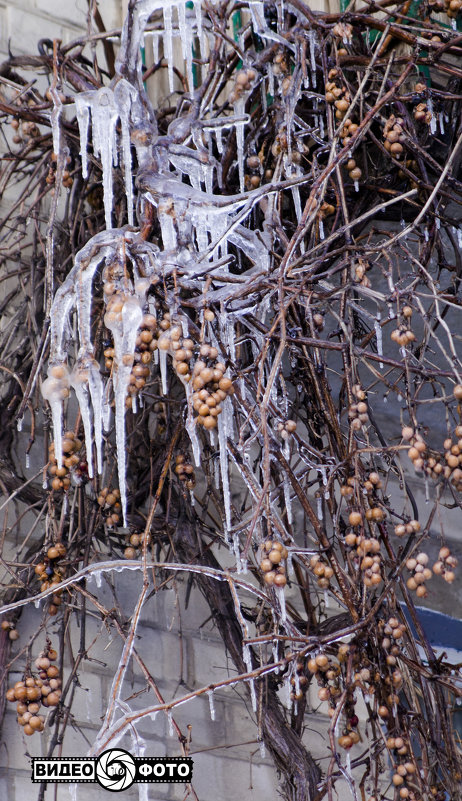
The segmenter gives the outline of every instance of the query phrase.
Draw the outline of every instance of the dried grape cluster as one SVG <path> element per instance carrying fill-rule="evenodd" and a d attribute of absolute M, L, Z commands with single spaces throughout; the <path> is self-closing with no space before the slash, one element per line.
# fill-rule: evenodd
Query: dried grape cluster
<path fill-rule="evenodd" d="M 458 563 L 457 558 L 451 554 L 451 552 L 448 546 L 443 546 L 440 550 L 438 560 L 433 566 L 433 572 L 437 575 L 441 575 L 447 583 L 452 583 L 455 578 L 455 574 L 454 570 Z"/>
<path fill-rule="evenodd" d="M 343 120 L 350 105 L 351 101 L 351 96 L 349 91 L 342 81 L 342 77 L 340 71 L 336 68 L 332 68 L 328 74 L 328 81 L 326 84 L 326 92 L 325 96 L 328 104 L 334 105 L 335 109 L 335 116 L 337 120 Z"/>
<path fill-rule="evenodd" d="M 236 103 L 242 96 L 246 92 L 252 88 L 252 84 L 255 80 L 257 76 L 256 70 L 249 68 L 247 69 L 242 69 L 236 72 L 235 76 L 234 87 L 230 93 L 229 100 L 230 103 Z"/>
<path fill-rule="evenodd" d="M 15 623 L 6 619 L 2 621 L 0 628 L 8 633 L 8 637 L 12 642 L 18 639 L 20 635 Z"/>
<path fill-rule="evenodd" d="M 56 175 L 57 157 L 55 153 L 51 153 L 51 161 L 46 179 L 46 183 L 50 185 L 54 185 L 56 181 Z M 68 168 L 62 171 L 62 184 L 64 188 L 69 189 L 72 187 L 74 180 Z M 67 156 L 66 161 L 67 166 L 71 165 L 72 160 L 70 156 Z"/>
<path fill-rule="evenodd" d="M 320 589 L 327 590 L 330 585 L 330 580 L 334 574 L 333 568 L 322 558 L 320 554 L 315 554 L 310 559 L 310 566 L 317 580 L 317 585 Z"/>
<path fill-rule="evenodd" d="M 398 159 L 403 158 L 405 138 L 403 131 L 404 121 L 402 117 L 395 117 L 395 115 L 391 115 L 386 122 L 383 130 L 384 146 L 387 151 L 395 158 Z"/>
<path fill-rule="evenodd" d="M 177 454 L 175 468 L 175 472 L 184 485 L 186 489 L 193 490 L 196 484 L 194 468 L 192 464 L 188 462 L 183 454 Z"/>
<path fill-rule="evenodd" d="M 232 380 L 224 375 L 227 366 L 222 362 L 217 361 L 218 353 L 217 349 L 207 344 L 202 344 L 199 353 L 200 357 L 194 364 L 192 381 L 193 393 L 192 397 L 193 407 L 197 414 L 197 423 L 207 429 L 216 428 L 218 416 L 223 412 L 221 405 L 228 396 L 234 393 Z"/>
<path fill-rule="evenodd" d="M 17 681 L 14 686 L 8 689 L 6 695 L 7 700 L 16 704 L 17 722 L 22 727 L 25 734 L 29 736 L 33 734 L 44 730 L 45 720 L 44 716 L 39 713 L 41 706 L 49 708 L 57 706 L 61 697 L 61 679 L 58 667 L 52 663 L 56 661 L 58 654 L 47 641 L 47 645 L 35 661 L 35 665 L 38 670 L 38 675 L 33 675 L 29 672 L 24 679 Z"/>
<path fill-rule="evenodd" d="M 87 475 L 88 469 L 86 460 L 79 455 L 82 448 L 83 442 L 70 430 L 65 432 L 62 442 L 62 466 L 58 467 L 55 451 L 55 445 L 53 441 L 49 447 L 49 458 L 48 471 L 51 478 L 51 488 L 56 491 L 67 490 L 71 487 L 71 477 L 76 483 L 80 483 L 83 477 Z"/>
<path fill-rule="evenodd" d="M 35 566 L 35 573 L 41 582 L 40 591 L 43 592 L 58 586 L 65 576 L 65 567 L 57 563 L 66 556 L 67 552 L 66 546 L 60 540 L 47 549 L 46 557 Z M 52 595 L 48 608 L 48 612 L 51 616 L 57 614 L 60 605 L 61 607 L 63 591 L 62 589 L 57 589 Z"/>
<path fill-rule="evenodd" d="M 106 525 L 110 527 L 115 527 L 120 523 L 121 517 L 120 490 L 116 488 L 112 489 L 106 486 L 101 489 L 97 497 L 97 503 L 101 508 L 105 518 Z"/>
<path fill-rule="evenodd" d="M 428 567 L 429 557 L 427 553 L 423 552 L 419 552 L 415 557 L 411 557 L 406 560 L 406 568 L 413 573 L 407 580 L 407 588 L 416 592 L 417 597 L 422 598 L 427 597 L 427 590 L 425 583 L 433 577 L 432 571 Z"/>
<path fill-rule="evenodd" d="M 456 425 L 454 432 L 456 441 L 449 437 L 444 440 L 442 453 L 429 447 L 421 434 L 410 426 L 403 426 L 402 431 L 402 439 L 410 444 L 408 455 L 413 464 L 414 468 L 417 472 L 423 472 L 432 479 L 439 480 L 444 478 L 450 481 L 457 491 L 462 491 L 462 425 Z M 459 386 L 462 394 L 462 386 L 456 385 L 453 392 L 457 396 Z"/>
<path fill-rule="evenodd" d="M 144 545 L 149 546 L 151 543 L 151 534 L 143 532 L 132 532 L 126 539 L 126 546 L 124 552 L 124 558 L 132 560 L 140 556 Z"/>
<path fill-rule="evenodd" d="M 288 556 L 288 551 L 282 543 L 276 540 L 267 540 L 262 547 L 262 557 L 260 563 L 260 568 L 262 572 L 265 583 L 269 585 L 274 585 L 278 587 L 284 587 L 287 583 L 285 563 L 284 563 Z"/>
<path fill-rule="evenodd" d="M 296 421 L 290 419 L 282 423 L 278 423 L 277 429 L 282 439 L 287 440 L 290 436 L 292 434 L 296 431 L 297 425 Z"/>
<path fill-rule="evenodd" d="M 355 397 L 355 401 L 351 403 L 348 412 L 348 417 L 350 421 L 350 425 L 353 430 L 358 431 L 369 422 L 367 399 L 366 393 L 359 384 L 355 384 L 352 388 L 352 392 Z"/>
<path fill-rule="evenodd" d="M 409 326 L 409 322 L 412 315 L 413 311 L 411 306 L 406 305 L 402 310 L 402 314 L 406 322 L 403 322 L 399 327 L 391 332 L 391 339 L 402 347 L 407 345 L 415 341 L 416 337 L 414 333 Z"/>

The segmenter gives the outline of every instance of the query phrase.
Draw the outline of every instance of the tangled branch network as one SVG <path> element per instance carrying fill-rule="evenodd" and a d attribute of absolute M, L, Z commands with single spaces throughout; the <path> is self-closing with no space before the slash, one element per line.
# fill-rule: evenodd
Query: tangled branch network
<path fill-rule="evenodd" d="M 82 577 L 92 556 L 133 561 L 141 555 L 146 583 L 113 687 L 113 699 L 97 743 L 108 746 L 140 717 L 125 709 L 123 726 L 114 715 L 147 587 L 147 553 L 153 542 L 166 559 L 150 561 L 151 568 L 195 573 L 254 707 L 260 733 L 286 780 L 286 797 L 331 798 L 335 781 L 346 781 L 354 797 L 371 798 L 460 799 L 460 753 L 451 713 L 460 690 L 457 667 L 434 657 L 412 600 L 427 598 L 429 580 L 455 582 L 457 559 L 444 535 L 432 532 L 442 510 L 459 514 L 462 485 L 462 368 L 460 355 L 462 91 L 460 0 L 350 3 L 344 12 L 316 11 L 300 0 L 270 3 L 131 0 L 122 31 L 97 33 L 70 43 L 41 42 L 39 57 L 13 56 L 0 68 L 0 109 L 12 128 L 1 186 L 16 197 L 2 217 L 0 254 L 7 278 L 20 277 L 10 312 L 13 324 L 25 299 L 32 333 L 20 353 L 7 330 L 1 337 L 1 365 L 11 364 L 9 408 L 19 421 L 30 414 L 32 448 L 41 364 L 49 365 L 40 390 L 50 409 L 53 435 L 44 472 L 52 534 L 36 548 L 34 568 L 53 616 Z M 324 777 L 301 742 L 311 683 L 329 717 L 329 765 Z M 49 84 L 44 92 L 27 82 L 27 71 L 45 71 Z M 363 699 L 369 728 L 363 744 L 355 704 Z M 22 608 L 25 596 L 9 598 L 8 612 Z M 276 694 L 286 687 L 286 710 Z M 230 567 L 218 563 L 221 548 Z M 87 59 L 88 44 L 100 55 Z M 161 700 L 155 709 L 172 710 Z"/>

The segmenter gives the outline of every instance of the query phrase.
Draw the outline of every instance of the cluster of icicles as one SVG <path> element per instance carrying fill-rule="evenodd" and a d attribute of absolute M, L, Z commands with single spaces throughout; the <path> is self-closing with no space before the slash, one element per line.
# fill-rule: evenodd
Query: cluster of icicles
<path fill-rule="evenodd" d="M 93 153 L 102 163 L 106 230 L 94 236 L 77 255 L 72 269 L 55 295 L 51 311 L 51 345 L 47 379 L 42 383 L 42 394 L 51 407 L 57 463 L 62 466 L 62 436 L 64 404 L 73 387 L 78 401 L 84 428 L 89 476 L 94 477 L 93 442 L 95 446 L 97 473 L 103 470 L 103 430 L 110 429 L 111 405 L 114 399 L 118 473 L 124 524 L 127 520 L 125 417 L 127 392 L 134 360 L 136 338 L 144 313 L 157 314 L 154 300 L 147 294 L 151 285 L 175 272 L 187 288 L 202 287 L 197 278 L 206 273 L 214 276 L 213 302 L 229 297 L 229 283 L 219 284 L 220 273 L 225 279 L 228 269 L 227 242 L 244 252 L 256 265 L 248 272 L 267 272 L 271 238 L 271 203 L 267 203 L 268 224 L 257 234 L 241 225 L 252 208 L 271 189 L 267 187 L 233 196 L 212 195 L 214 171 L 220 186 L 220 165 L 203 143 L 203 132 L 207 133 L 207 124 L 194 128 L 187 118 L 175 120 L 170 127 L 168 147 L 139 132 L 149 128 L 140 92 L 125 79 L 126 67 L 140 71 L 140 50 L 147 21 L 156 10 L 163 11 L 164 50 L 173 80 L 173 35 L 181 36 L 187 74 L 192 86 L 192 35 L 204 46 L 201 3 L 195 0 L 192 9 L 171 0 L 141 0 L 134 6 L 132 26 L 124 25 L 115 76 L 110 86 L 75 96 L 75 104 L 80 136 L 83 176 L 88 173 L 88 140 L 91 122 Z M 110 380 L 103 381 L 91 336 L 93 280 L 100 271 L 104 285 L 105 325 L 112 332 L 115 362 Z M 131 162 L 131 145 L 136 148 L 138 166 L 137 185 L 144 202 L 155 206 L 162 234 L 163 250 L 143 239 L 133 227 L 133 180 Z M 218 422 L 220 461 L 227 531 L 231 524 L 226 438 L 232 435 L 232 409 L 228 399 Z M 112 230 L 112 169 L 119 159 L 124 174 L 129 226 Z M 219 319 L 221 341 L 232 359 L 234 351 L 233 308 L 237 316 L 243 309 L 228 303 L 226 330 L 224 319 Z M 186 425 L 197 465 L 200 457 L 189 384 L 184 381 L 188 406 Z M 172 295 L 169 311 L 173 321 L 182 328 L 184 338 L 189 336 L 189 318 L 180 311 Z M 54 147 L 64 152 L 59 106 L 51 113 Z M 72 314 L 77 311 L 78 351 L 73 370 L 68 367 L 68 350 L 73 343 Z M 221 131 L 238 123 L 229 117 L 209 122 L 221 153 Z M 256 30 L 264 32 L 263 2 L 248 3 Z M 165 351 L 159 358 L 163 391 L 167 391 Z M 175 8 L 179 26 L 173 29 L 172 12 Z M 214 345 L 219 345 L 210 327 L 209 332 Z M 243 159 L 243 146 L 238 148 L 238 159 Z M 239 119 L 240 135 L 246 121 Z M 191 185 L 181 182 L 185 174 Z"/>

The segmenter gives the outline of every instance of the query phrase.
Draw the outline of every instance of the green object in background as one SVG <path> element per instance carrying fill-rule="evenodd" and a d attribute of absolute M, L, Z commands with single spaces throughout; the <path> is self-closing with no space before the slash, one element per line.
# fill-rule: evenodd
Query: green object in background
<path fill-rule="evenodd" d="M 199 86 L 199 72 L 197 64 L 193 62 L 192 66 L 193 84 L 193 89 L 197 89 Z M 193 59 L 199 58 L 199 48 L 197 44 L 198 40 L 196 36 L 192 45 Z M 186 8 L 191 10 L 195 9 L 192 0 L 188 0 L 186 3 Z"/>
<path fill-rule="evenodd" d="M 232 21 L 234 41 L 238 43 L 239 39 L 239 32 L 242 27 L 242 16 L 240 11 L 236 11 L 232 16 Z M 243 66 L 242 60 L 238 60 L 237 69 L 241 69 Z"/>
<path fill-rule="evenodd" d="M 417 19 L 418 10 L 423 0 L 413 0 L 406 14 L 406 16 L 412 19 Z M 419 70 L 429 87 L 431 84 L 430 69 L 426 66 L 420 66 Z M 372 28 L 369 32 L 369 40 L 370 44 L 373 44 L 381 34 L 382 32 Z M 340 0 L 340 9 L 342 13 L 346 11 L 351 1 L 352 0 Z M 422 50 L 422 56 L 424 57 L 428 56 L 428 51 Z M 391 23 L 396 21 L 395 17 L 391 17 L 390 19 Z M 458 21 L 458 30 L 460 23 L 462 26 L 462 19 Z M 406 24 L 407 20 L 402 20 L 402 25 Z M 449 27 L 442 23 L 438 23 L 443 27 Z"/>

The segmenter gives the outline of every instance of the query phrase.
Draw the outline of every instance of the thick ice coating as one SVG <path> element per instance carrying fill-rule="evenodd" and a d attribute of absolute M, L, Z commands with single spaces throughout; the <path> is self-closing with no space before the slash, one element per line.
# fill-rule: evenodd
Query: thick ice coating
<path fill-rule="evenodd" d="M 235 324 L 258 306 L 255 299 L 239 301 L 239 285 L 233 301 L 228 278 L 228 245 L 255 265 L 246 272 L 249 280 L 269 270 L 274 208 L 271 184 L 244 193 L 244 133 L 249 120 L 245 111 L 245 93 L 236 97 L 233 114 L 201 121 L 191 112 L 169 124 L 168 137 L 159 137 L 143 84 L 140 53 L 146 24 L 157 10 L 156 24 L 163 27 L 152 34 L 163 39 L 171 91 L 175 90 L 173 63 L 175 37 L 179 37 L 191 100 L 194 92 L 193 46 L 206 53 L 209 33 L 202 23 L 201 3 L 197 0 L 190 6 L 170 0 L 141 0 L 132 6 L 130 24 L 124 27 L 113 81 L 99 90 L 81 92 L 74 101 L 79 128 L 83 178 L 89 175 L 89 143 L 91 135 L 93 154 L 101 161 L 106 231 L 94 236 L 76 255 L 73 268 L 56 293 L 51 312 L 51 352 L 48 378 L 42 384 L 42 394 L 51 403 L 57 464 L 63 461 L 61 452 L 64 404 L 72 387 L 76 393 L 84 427 L 89 476 L 94 477 L 93 446 L 97 473 L 103 472 L 103 424 L 107 432 L 113 402 L 119 481 L 124 522 L 127 518 L 125 416 L 127 395 L 140 325 L 146 311 L 155 312 L 152 299 L 148 308 L 147 293 L 151 285 L 174 274 L 177 286 L 201 291 L 192 295 L 192 305 L 199 304 L 205 275 L 214 279 L 208 297 L 215 304 L 227 299 L 227 322 L 220 328 L 223 346 L 235 355 Z M 105 325 L 112 335 L 114 355 L 110 379 L 103 379 L 92 342 L 92 301 L 97 275 L 104 284 Z M 219 461 L 227 532 L 233 527 L 228 468 L 228 440 L 232 435 L 232 411 L 229 400 L 224 399 L 222 416 L 218 418 Z M 234 129 L 237 141 L 237 167 L 241 192 L 231 196 L 220 195 L 221 165 L 212 152 L 214 139 L 221 154 L 224 140 Z M 143 207 L 153 207 L 160 226 L 160 248 L 144 239 L 134 227 L 134 193 L 132 167 L 132 143 L 135 147 L 138 164 L 136 186 Z M 113 197 L 113 167 L 119 164 L 123 172 L 129 228 L 112 229 Z M 185 376 L 185 421 L 196 463 L 200 462 L 200 446 L 194 414 L 192 389 Z M 258 35 L 276 38 L 266 27 L 263 2 L 249 2 L 249 11 Z M 159 350 L 158 361 L 163 394 L 168 394 L 168 370 L 175 353 L 170 346 Z M 246 218 L 258 203 L 265 218 L 262 232 L 245 228 Z M 295 204 L 300 207 L 297 185 L 304 180 L 288 164 L 286 185 L 292 188 Z M 172 300 L 171 313 L 188 339 L 189 320 Z M 75 312 L 77 319 L 77 343 L 73 341 L 71 317 Z M 57 142 L 59 106 L 57 101 L 53 132 Z M 246 80 L 258 81 L 257 71 L 247 69 Z M 68 357 L 76 362 L 68 369 Z"/>

